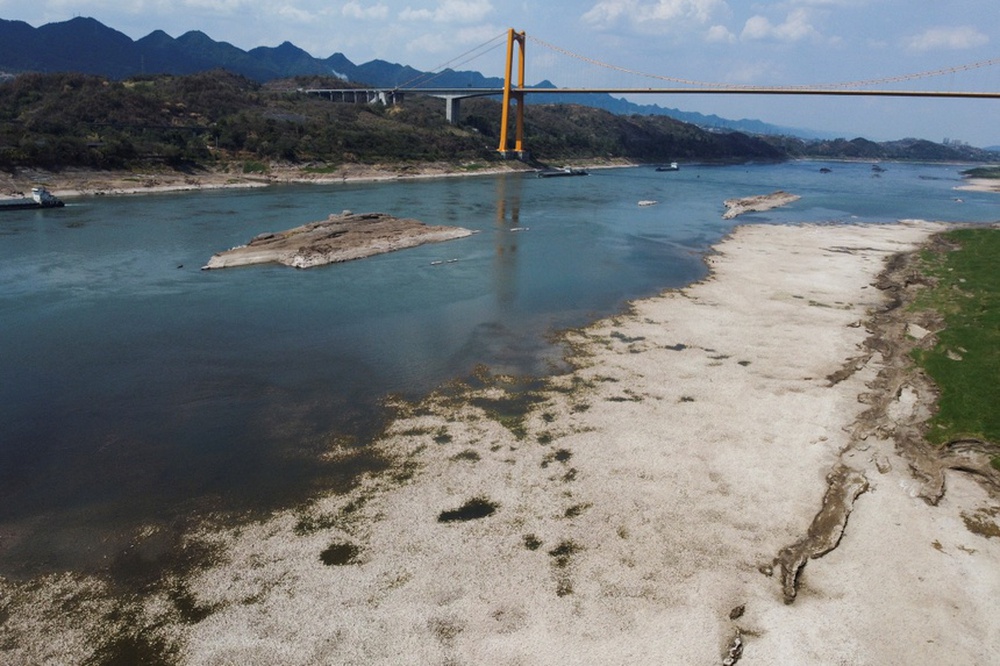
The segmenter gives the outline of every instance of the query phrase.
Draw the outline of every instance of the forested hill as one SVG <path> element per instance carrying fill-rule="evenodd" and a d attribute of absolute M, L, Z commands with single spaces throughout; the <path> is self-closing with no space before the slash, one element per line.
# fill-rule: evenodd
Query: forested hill
<path fill-rule="evenodd" d="M 300 87 L 348 87 L 337 78 L 305 77 L 277 80 L 264 84 L 221 70 L 184 76 L 159 75 L 116 80 L 85 74 L 24 74 L 0 83 L 0 169 L 11 170 L 19 167 L 129 169 L 161 163 L 172 168 L 210 167 L 238 162 L 311 164 L 318 169 L 345 163 L 391 163 L 487 161 L 497 159 L 500 103 L 484 99 L 464 101 L 458 125 L 446 124 L 443 101 L 410 94 L 402 106 L 338 103 L 297 92 Z M 525 136 L 533 156 L 545 161 L 623 159 L 640 162 L 781 160 L 791 157 L 987 161 L 997 155 L 964 146 L 949 146 L 914 140 L 880 144 L 861 139 L 817 142 L 707 130 L 663 116 L 626 116 L 584 106 L 559 104 L 532 104 L 527 107 Z"/>
<path fill-rule="evenodd" d="M 25 22 L 0 19 L 0 73 L 51 73 L 72 71 L 103 76 L 117 80 L 141 75 L 164 73 L 182 75 L 222 68 L 261 83 L 276 79 L 307 75 L 334 76 L 355 83 L 382 87 L 430 85 L 442 87 L 501 87 L 502 79 L 484 76 L 478 72 L 447 69 L 431 76 L 406 65 L 377 60 L 357 65 L 340 52 L 325 58 L 316 58 L 293 44 L 285 42 L 276 47 L 258 47 L 246 52 L 226 42 L 218 42 L 202 32 L 192 31 L 175 38 L 158 29 L 137 41 L 91 18 L 77 17 L 68 21 L 48 24 L 35 28 Z M 620 115 L 665 115 L 701 126 L 749 133 L 817 135 L 812 132 L 782 128 L 755 120 L 735 120 L 652 105 L 642 105 L 608 95 L 589 95 L 584 97 L 563 96 L 551 102 L 579 104 L 608 110 Z"/>
<path fill-rule="evenodd" d="M 503 79 L 487 77 L 478 72 L 446 69 L 431 75 L 405 65 L 378 60 L 356 65 L 342 53 L 335 53 L 326 58 L 316 58 L 288 41 L 274 47 L 259 47 L 246 51 L 226 42 L 219 42 L 199 31 L 192 31 L 175 38 L 159 29 L 136 41 L 92 18 L 78 17 L 67 21 L 47 24 L 36 28 L 24 22 L 0 19 L 0 77 L 29 73 L 57 73 L 76 72 L 104 77 L 112 81 L 157 74 L 189 75 L 219 69 L 240 75 L 260 84 L 300 76 L 334 77 L 350 84 L 383 87 L 502 87 Z M 792 142 L 776 143 L 775 149 L 798 154 L 804 150 L 795 141 L 803 142 L 807 153 L 814 145 L 836 157 L 843 151 L 857 153 L 856 147 L 835 145 L 829 141 L 815 141 L 823 132 L 780 127 L 752 119 L 734 120 L 648 104 L 638 104 L 606 94 L 564 95 L 546 97 L 546 102 L 586 106 L 606 110 L 621 116 L 666 116 L 718 132 L 741 132 L 745 134 L 798 137 Z M 933 159 L 998 159 L 950 145 L 950 151 L 918 151 L 942 155 Z M 920 158 L 903 150 L 893 154 L 904 159 Z M 556 87 L 550 81 L 536 83 L 539 87 Z"/>
<path fill-rule="evenodd" d="M 0 169 L 31 166 L 53 169 L 72 166 L 122 170 L 156 162 L 182 169 L 236 161 L 253 162 L 279 161 L 329 166 L 348 163 L 496 160 L 501 104 L 487 100 L 466 100 L 458 126 L 446 124 L 443 101 L 410 94 L 402 106 L 338 103 L 297 92 L 302 86 L 344 87 L 343 80 L 317 77 L 277 80 L 265 85 L 229 72 L 217 70 L 184 76 L 146 76 L 119 81 L 86 74 L 24 74 L 0 84 Z M 525 127 L 532 152 L 542 160 L 624 158 L 638 161 L 783 159 L 785 151 L 762 140 L 737 133 L 714 133 L 662 116 L 620 116 L 592 108 L 563 105 L 531 105 Z"/>

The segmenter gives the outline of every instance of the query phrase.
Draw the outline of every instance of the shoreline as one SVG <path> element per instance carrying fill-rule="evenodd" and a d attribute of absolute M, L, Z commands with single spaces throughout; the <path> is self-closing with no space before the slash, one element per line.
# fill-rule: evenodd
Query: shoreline
<path fill-rule="evenodd" d="M 426 163 L 397 166 L 346 164 L 329 173 L 310 173 L 307 167 L 294 167 L 286 165 L 272 165 L 266 174 L 236 173 L 209 170 L 192 173 L 165 170 L 153 172 L 107 171 L 72 169 L 56 172 L 22 168 L 17 176 L 0 172 L 0 198 L 12 198 L 36 185 L 44 186 L 57 197 L 73 198 L 95 196 L 112 196 L 269 187 L 273 185 L 361 183 L 487 175 L 531 171 L 531 167 L 517 161 L 510 161 L 481 168 L 480 163 L 461 165 L 446 163 Z"/>
<path fill-rule="evenodd" d="M 524 394 L 506 377 L 485 378 L 482 387 L 438 393 L 415 405 L 397 405 L 399 415 L 376 447 L 394 461 L 388 473 L 366 477 L 355 490 L 228 530 L 205 528 L 187 537 L 190 548 L 214 553 L 212 560 L 133 603 L 127 620 L 105 620 L 117 602 L 100 581 L 54 577 L 43 584 L 19 586 L 10 607 L 22 660 L 31 661 L 58 636 L 68 660 L 83 661 L 107 636 L 152 626 L 154 643 L 177 647 L 179 663 L 396 663 L 403 653 L 414 663 L 720 663 L 735 650 L 742 664 L 805 663 L 987 663 L 1000 647 L 993 608 L 1000 591 L 1000 543 L 969 530 L 966 518 L 996 503 L 966 475 L 946 470 L 947 491 L 935 507 L 928 504 L 892 436 L 924 413 L 903 384 L 879 384 L 889 361 L 867 345 L 883 335 L 874 318 L 890 301 L 879 282 L 887 260 L 914 250 L 946 225 L 910 221 L 892 225 L 739 226 L 714 248 L 708 277 L 693 285 L 634 302 L 629 311 L 566 334 L 573 369 Z M 790 601 L 780 555 L 806 540 L 827 505 L 842 516 L 823 532 L 834 548 L 795 571 Z M 842 467 L 865 478 L 827 502 Z M 65 607 L 67 595 L 81 595 L 91 612 L 72 615 L 45 611 Z M 882 399 L 883 422 L 865 416 Z"/>
<path fill-rule="evenodd" d="M 960 191 L 968 191 L 983 192 L 1000 193 L 1000 179 L 984 178 L 968 178 L 966 185 L 957 186 L 953 189 Z"/>
<path fill-rule="evenodd" d="M 458 164 L 439 162 L 408 165 L 379 165 L 345 164 L 328 173 L 308 172 L 308 166 L 272 164 L 266 174 L 241 173 L 207 170 L 194 173 L 167 170 L 142 172 L 69 169 L 57 172 L 22 168 L 16 176 L 5 172 L 0 173 L 0 200 L 18 198 L 34 186 L 42 185 L 59 198 L 79 198 L 95 196 L 117 196 L 234 189 L 262 188 L 274 185 L 370 183 L 438 178 L 470 177 L 535 171 L 533 167 L 516 160 L 495 163 L 476 163 Z M 645 165 L 622 159 L 605 160 L 567 160 L 566 164 L 591 170 L 639 167 Z M 959 191 L 1000 192 L 1000 180 L 973 178 L 954 188 Z M 821 158 L 798 158 L 799 162 L 824 162 L 869 163 L 873 160 Z"/>

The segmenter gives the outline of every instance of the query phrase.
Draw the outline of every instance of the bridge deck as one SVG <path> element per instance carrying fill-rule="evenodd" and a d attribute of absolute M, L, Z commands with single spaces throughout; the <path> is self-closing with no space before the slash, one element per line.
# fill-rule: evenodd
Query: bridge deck
<path fill-rule="evenodd" d="M 719 87 L 711 88 L 678 87 L 666 88 L 526 88 L 512 88 L 512 92 L 534 95 L 557 94 L 653 94 L 672 95 L 683 94 L 770 95 L 876 96 L 887 97 L 932 97 L 996 99 L 1000 98 L 1000 92 L 899 90 L 885 89 L 849 89 L 778 87 L 740 88 Z M 304 89 L 300 92 L 316 94 L 340 94 L 365 96 L 391 93 L 416 94 L 456 98 L 503 95 L 503 88 L 384 88 L 363 89 Z"/>

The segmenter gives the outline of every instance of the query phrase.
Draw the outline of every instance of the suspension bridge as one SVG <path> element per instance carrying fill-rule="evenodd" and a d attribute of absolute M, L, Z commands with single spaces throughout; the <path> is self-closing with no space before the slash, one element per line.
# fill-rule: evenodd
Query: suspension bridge
<path fill-rule="evenodd" d="M 895 76 L 820 85 L 758 86 L 707 82 L 642 72 L 614 65 L 572 52 L 534 37 L 532 41 L 550 50 L 598 67 L 659 81 L 657 87 L 549 87 L 525 86 L 525 47 L 528 38 L 525 31 L 507 30 L 506 55 L 503 86 L 494 88 L 435 87 L 428 85 L 455 61 L 498 41 L 502 36 L 495 37 L 436 68 L 436 73 L 424 74 L 402 85 L 390 88 L 352 89 L 302 89 L 303 93 L 327 96 L 332 100 L 390 104 L 401 103 L 408 93 L 442 98 L 446 104 L 446 119 L 457 124 L 461 100 L 487 96 L 503 96 L 498 152 L 505 157 L 525 157 L 524 134 L 525 96 L 535 96 L 576 94 L 659 95 L 784 95 L 809 96 L 990 99 L 1000 99 L 1000 92 L 983 91 L 923 90 L 869 87 L 902 83 L 977 69 L 1000 64 L 1000 57 L 959 66 Z M 513 113 L 514 141 L 510 146 L 510 126 Z"/>

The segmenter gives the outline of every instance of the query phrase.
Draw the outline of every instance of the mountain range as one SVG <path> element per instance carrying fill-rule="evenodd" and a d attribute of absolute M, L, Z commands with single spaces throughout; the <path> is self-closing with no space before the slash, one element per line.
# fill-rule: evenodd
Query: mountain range
<path fill-rule="evenodd" d="M 79 17 L 67 21 L 47 24 L 36 28 L 24 22 L 0 19 L 0 73 L 73 71 L 119 79 L 148 74 L 188 74 L 221 68 L 262 83 L 276 79 L 307 75 L 335 76 L 349 82 L 374 86 L 501 87 L 504 80 L 472 71 L 445 70 L 434 75 L 403 65 L 376 59 L 358 66 L 340 52 L 323 59 L 317 58 L 287 41 L 276 47 L 259 47 L 246 51 L 226 42 L 217 42 L 201 31 L 191 31 L 175 38 L 159 29 L 136 41 L 92 18 Z M 600 108 L 622 115 L 664 115 L 705 128 L 732 130 L 746 133 L 786 135 L 810 139 L 835 137 L 825 133 L 770 125 L 758 120 L 735 120 L 652 105 L 641 105 L 608 95 L 551 95 L 545 99 L 550 103 L 573 103 Z M 542 81 L 538 87 L 557 87 L 550 82 Z"/>

